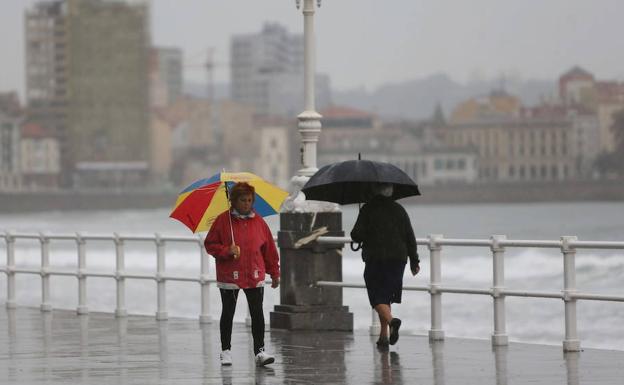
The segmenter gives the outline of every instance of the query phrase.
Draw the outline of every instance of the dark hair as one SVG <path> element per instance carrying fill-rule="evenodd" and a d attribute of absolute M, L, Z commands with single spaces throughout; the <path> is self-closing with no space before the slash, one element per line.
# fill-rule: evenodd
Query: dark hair
<path fill-rule="evenodd" d="M 230 202 L 234 202 L 241 196 L 250 194 L 255 201 L 255 188 L 251 185 L 245 182 L 239 182 L 234 185 L 229 191 Z"/>

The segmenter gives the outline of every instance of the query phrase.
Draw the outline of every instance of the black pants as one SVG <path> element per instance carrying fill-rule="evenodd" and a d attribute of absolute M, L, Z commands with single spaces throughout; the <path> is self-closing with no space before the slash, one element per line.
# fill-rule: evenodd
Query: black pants
<path fill-rule="evenodd" d="M 264 348 L 264 343 L 265 323 L 263 311 L 263 297 L 264 287 L 243 289 L 247 299 L 252 323 L 252 332 L 254 344 L 254 354 L 259 354 L 260 348 Z M 220 321 L 220 330 L 222 350 L 226 350 L 231 349 L 232 324 L 236 306 L 239 289 L 220 289 L 222 304 L 222 311 Z"/>

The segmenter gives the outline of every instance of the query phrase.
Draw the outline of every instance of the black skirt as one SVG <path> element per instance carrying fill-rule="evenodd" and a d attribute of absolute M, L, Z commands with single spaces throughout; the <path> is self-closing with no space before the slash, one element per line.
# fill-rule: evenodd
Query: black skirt
<path fill-rule="evenodd" d="M 373 260 L 365 263 L 364 278 L 366 284 L 369 301 L 372 307 L 381 304 L 401 303 L 403 276 L 405 270 L 406 262 L 399 260 Z"/>

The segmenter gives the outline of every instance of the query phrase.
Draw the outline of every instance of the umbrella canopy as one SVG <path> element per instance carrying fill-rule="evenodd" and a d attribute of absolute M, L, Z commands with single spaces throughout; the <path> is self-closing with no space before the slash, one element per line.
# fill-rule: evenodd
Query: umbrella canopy
<path fill-rule="evenodd" d="M 301 190 L 308 200 L 317 200 L 333 202 L 340 204 L 361 203 L 366 202 L 374 195 L 374 187 L 381 183 L 393 184 L 393 199 L 399 199 L 420 194 L 417 184 L 404 172 L 392 164 L 367 160 L 349 160 L 328 165 L 321 168 L 313 175 Z"/>
<path fill-rule="evenodd" d="M 239 182 L 247 182 L 255 188 L 255 198 L 253 207 L 256 212 L 263 217 L 278 213 L 281 205 L 288 195 L 287 192 L 267 182 L 258 176 L 251 173 L 231 173 L 221 172 L 209 178 L 199 180 L 191 184 L 181 192 L 169 217 L 179 220 L 195 233 L 209 230 L 217 216 L 229 209 L 226 187 L 228 191 L 233 185 Z"/>

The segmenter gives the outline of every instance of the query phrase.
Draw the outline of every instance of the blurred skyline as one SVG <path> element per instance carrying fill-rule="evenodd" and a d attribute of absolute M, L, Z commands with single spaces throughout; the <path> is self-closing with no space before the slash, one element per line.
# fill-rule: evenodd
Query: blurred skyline
<path fill-rule="evenodd" d="M 371 90 L 387 83 L 399 83 L 443 72 L 459 82 L 500 78 L 555 79 L 565 70 L 577 64 L 601 77 L 624 81 L 624 42 L 616 37 L 624 35 L 624 26 L 619 19 L 624 7 L 620 0 L 602 0 L 598 3 L 581 0 L 564 0 L 509 2 L 493 0 L 447 0 L 441 1 L 417 0 L 386 2 L 370 0 L 324 0 L 316 15 L 317 55 L 317 71 L 329 74 L 333 89 L 346 90 L 363 87 Z M 151 21 L 152 43 L 157 46 L 173 46 L 183 49 L 185 62 L 185 80 L 192 83 L 206 82 L 206 74 L 203 66 L 209 48 L 214 48 L 215 82 L 229 82 L 229 55 L 230 37 L 234 34 L 257 33 L 265 22 L 278 22 L 295 34 L 303 31 L 302 11 L 295 9 L 295 0 L 239 0 L 235 1 L 209 0 L 151 0 Z M 0 5 L 0 50 L 6 54 L 0 69 L 0 91 L 17 90 L 23 97 L 24 79 L 23 14 L 38 0 L 5 0 Z"/>

